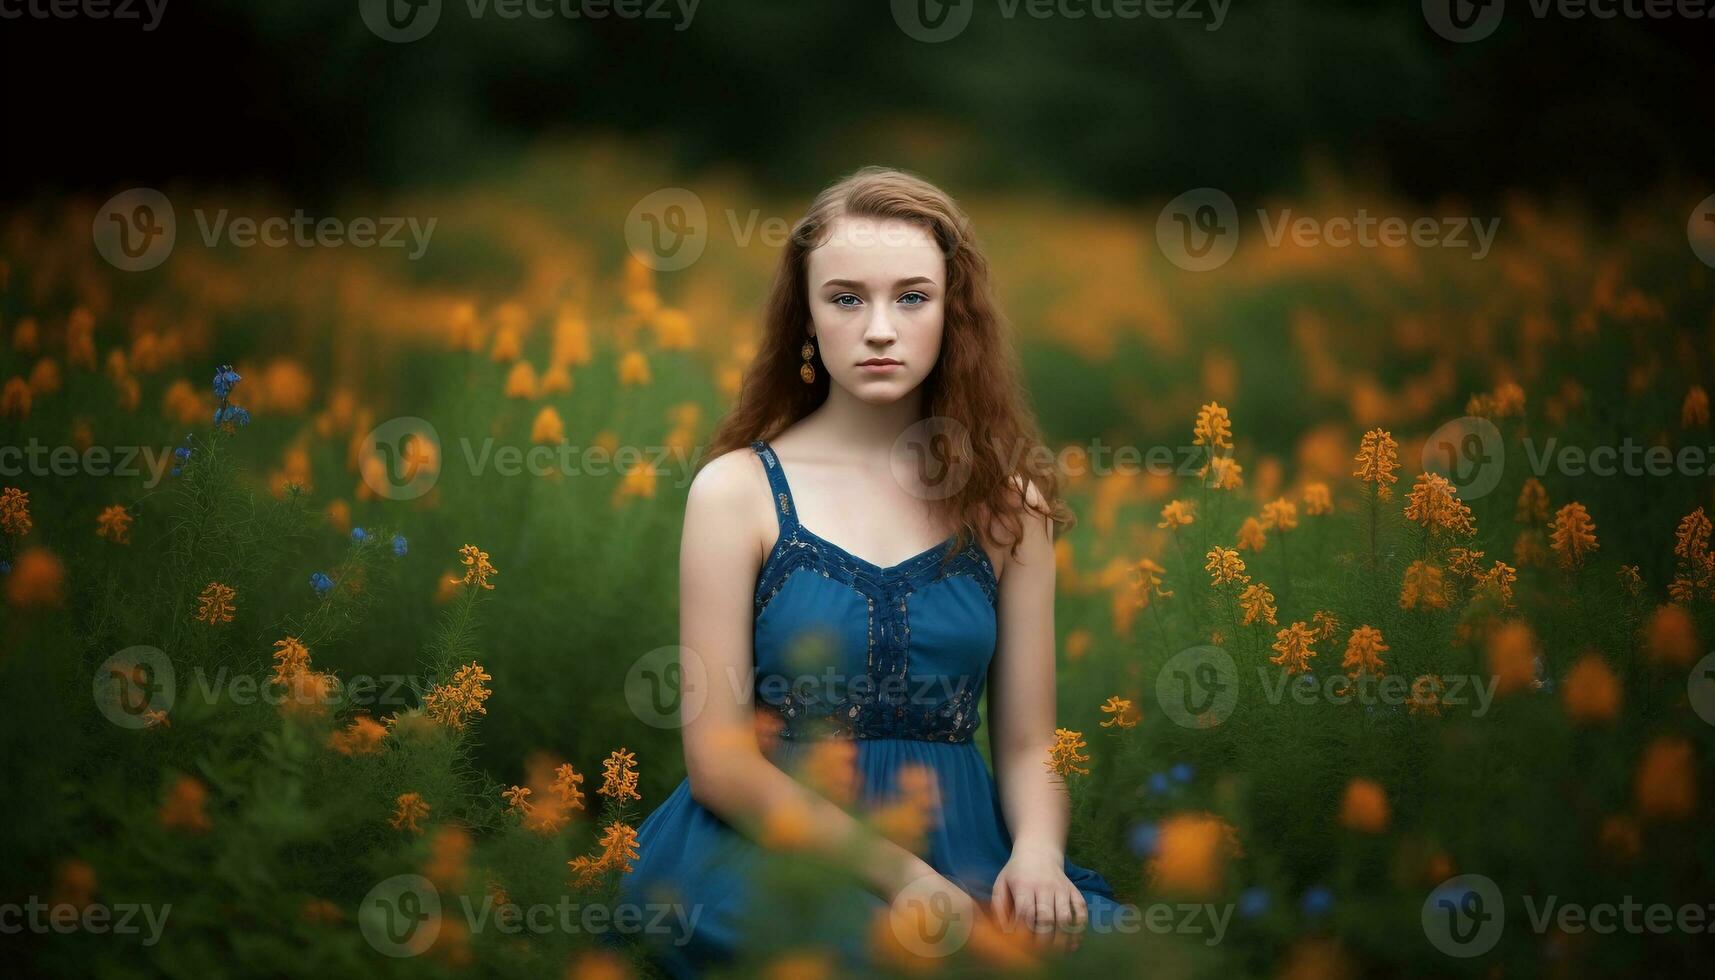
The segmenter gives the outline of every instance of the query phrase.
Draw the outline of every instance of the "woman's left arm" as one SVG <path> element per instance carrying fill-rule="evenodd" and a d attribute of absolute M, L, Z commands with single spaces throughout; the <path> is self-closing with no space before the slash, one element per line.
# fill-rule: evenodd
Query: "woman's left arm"
<path fill-rule="evenodd" d="M 1036 933 L 1038 945 L 1077 948 L 1087 916 L 1086 900 L 1063 872 L 1069 819 L 1069 797 L 1062 778 L 1046 767 L 1056 723 L 1054 600 L 1055 568 L 1051 525 L 1046 517 L 1027 512 L 1017 556 L 1008 558 L 999 593 L 997 648 L 989 676 L 990 742 L 1002 808 L 1014 843 L 1011 857 L 996 879 L 992 901 L 995 913 L 1003 922 L 1021 921 Z M 1033 483 L 1026 489 L 1032 506 L 1043 506 Z"/>

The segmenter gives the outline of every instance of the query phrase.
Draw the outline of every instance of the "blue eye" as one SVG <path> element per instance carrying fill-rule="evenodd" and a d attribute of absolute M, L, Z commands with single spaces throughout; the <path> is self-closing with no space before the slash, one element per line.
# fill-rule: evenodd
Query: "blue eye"
<path fill-rule="evenodd" d="M 917 302 L 909 303 L 905 305 L 920 305 L 929 301 L 929 299 L 924 293 L 913 291 L 901 297 L 900 301 L 903 303 L 908 299 L 916 296 Z"/>
<path fill-rule="evenodd" d="M 840 305 L 849 308 L 855 304 L 849 304 L 842 301 L 849 299 L 859 302 L 862 302 L 854 294 L 848 293 L 844 293 L 833 298 L 833 301 L 836 305 Z"/>

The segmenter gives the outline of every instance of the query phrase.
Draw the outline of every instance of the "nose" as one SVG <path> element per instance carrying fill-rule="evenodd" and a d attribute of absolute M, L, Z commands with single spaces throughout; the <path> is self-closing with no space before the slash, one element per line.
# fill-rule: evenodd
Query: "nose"
<path fill-rule="evenodd" d="M 864 338 L 866 344 L 884 346 L 889 345 L 897 339 L 897 333 L 884 303 L 873 307 L 865 325 Z"/>

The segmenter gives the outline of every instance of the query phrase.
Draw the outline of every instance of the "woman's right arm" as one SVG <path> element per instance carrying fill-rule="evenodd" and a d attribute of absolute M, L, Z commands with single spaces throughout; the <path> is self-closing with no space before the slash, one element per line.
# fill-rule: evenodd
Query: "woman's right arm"
<path fill-rule="evenodd" d="M 803 845 L 853 870 L 872 893 L 890 902 L 907 883 L 934 871 L 922 858 L 864 826 L 847 811 L 784 772 L 763 755 L 755 729 L 753 646 L 753 590 L 761 564 L 758 499 L 771 499 L 755 485 L 761 473 L 744 469 L 750 453 L 734 451 L 709 462 L 695 477 L 688 492 L 680 561 L 680 644 L 701 660 L 702 672 L 682 667 L 681 676 L 701 683 L 707 693 L 698 710 L 682 720 L 684 753 L 693 799 L 766 847 L 768 818 L 789 815 L 795 824 L 812 829 L 813 842 Z M 682 705 L 697 705 L 697 699 L 682 698 Z"/>

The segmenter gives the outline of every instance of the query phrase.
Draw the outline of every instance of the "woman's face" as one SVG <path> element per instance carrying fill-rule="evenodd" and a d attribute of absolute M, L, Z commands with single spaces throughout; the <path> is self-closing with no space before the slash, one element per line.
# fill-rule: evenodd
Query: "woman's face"
<path fill-rule="evenodd" d="M 916 389 L 925 379 L 938 358 L 943 328 L 946 261 L 932 234 L 925 227 L 905 220 L 842 216 L 832 222 L 826 241 L 808 254 L 807 285 L 812 321 L 810 329 L 831 381 L 867 403 L 892 403 Z"/>

